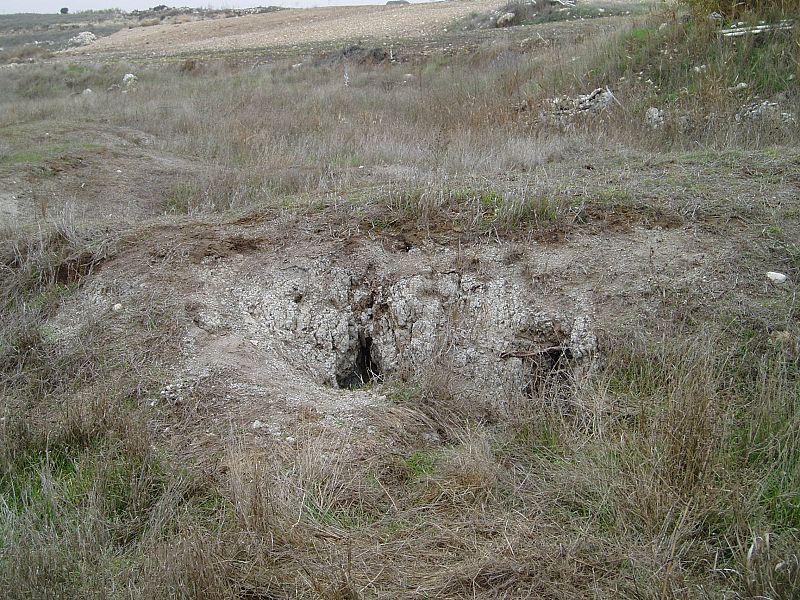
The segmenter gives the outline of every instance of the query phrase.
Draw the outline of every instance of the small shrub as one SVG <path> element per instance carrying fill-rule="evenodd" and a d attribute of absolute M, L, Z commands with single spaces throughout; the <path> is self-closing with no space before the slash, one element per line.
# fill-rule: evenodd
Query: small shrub
<path fill-rule="evenodd" d="M 47 48 L 37 45 L 25 45 L 0 52 L 0 63 L 8 63 L 32 61 L 36 59 L 42 59 L 51 57 L 52 53 Z"/>
<path fill-rule="evenodd" d="M 800 0 L 681 0 L 699 17 L 703 19 L 715 11 L 730 19 L 737 19 L 747 15 L 758 17 L 794 16 L 800 13 Z"/>

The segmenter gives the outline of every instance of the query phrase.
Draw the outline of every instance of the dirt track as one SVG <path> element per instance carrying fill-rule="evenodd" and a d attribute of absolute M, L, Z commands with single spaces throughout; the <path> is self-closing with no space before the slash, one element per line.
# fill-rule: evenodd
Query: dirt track
<path fill-rule="evenodd" d="M 329 7 L 310 9 L 292 9 L 273 13 L 225 19 L 143 27 L 120 31 L 89 46 L 72 52 L 82 53 L 111 52 L 145 52 L 159 54 L 179 54 L 189 52 L 223 51 L 348 40 L 392 38 L 410 38 L 443 32 L 457 20 L 474 12 L 497 8 L 497 0 L 457 0 L 445 2 L 394 7 L 376 6 Z"/>

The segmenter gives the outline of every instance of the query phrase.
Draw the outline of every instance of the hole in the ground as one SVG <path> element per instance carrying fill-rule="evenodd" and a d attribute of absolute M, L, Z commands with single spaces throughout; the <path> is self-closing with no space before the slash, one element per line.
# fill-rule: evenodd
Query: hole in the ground
<path fill-rule="evenodd" d="M 568 379 L 568 375 L 571 370 L 570 362 L 573 358 L 572 350 L 565 346 L 553 346 L 534 353 L 526 358 L 531 374 L 530 379 L 524 387 L 523 392 L 527 397 L 535 397 L 544 389 L 558 383 L 562 383 Z"/>
<path fill-rule="evenodd" d="M 344 372 L 337 374 L 336 379 L 339 388 L 348 389 L 356 389 L 364 386 L 379 377 L 381 373 L 379 365 L 373 361 L 372 354 L 372 338 L 363 332 L 359 332 L 358 346 L 357 346 L 353 362 Z"/>

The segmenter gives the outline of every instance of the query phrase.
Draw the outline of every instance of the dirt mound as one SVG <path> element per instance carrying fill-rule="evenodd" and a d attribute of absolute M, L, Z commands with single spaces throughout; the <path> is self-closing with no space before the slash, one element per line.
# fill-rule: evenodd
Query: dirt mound
<path fill-rule="evenodd" d="M 352 45 L 336 53 L 327 56 L 316 62 L 321 66 L 334 66 L 345 63 L 360 65 L 375 65 L 390 62 L 393 58 L 390 52 L 381 47 L 366 48 L 360 45 Z"/>

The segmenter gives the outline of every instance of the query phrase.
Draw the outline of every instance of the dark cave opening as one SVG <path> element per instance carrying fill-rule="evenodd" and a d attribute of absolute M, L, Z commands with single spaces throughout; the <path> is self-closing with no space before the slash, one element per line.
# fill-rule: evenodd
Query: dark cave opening
<path fill-rule="evenodd" d="M 338 387 L 344 389 L 357 389 L 363 387 L 378 378 L 381 373 L 380 366 L 373 360 L 372 353 L 372 338 L 363 332 L 359 332 L 359 338 L 353 362 L 350 368 L 341 374 L 337 374 L 336 379 Z"/>

